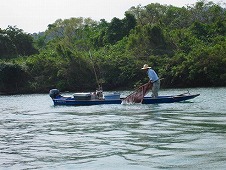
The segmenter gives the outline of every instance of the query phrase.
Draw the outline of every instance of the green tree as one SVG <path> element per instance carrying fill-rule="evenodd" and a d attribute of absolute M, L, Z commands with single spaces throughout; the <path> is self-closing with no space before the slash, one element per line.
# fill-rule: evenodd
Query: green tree
<path fill-rule="evenodd" d="M 11 47 L 12 45 L 15 49 L 14 55 L 19 56 L 17 55 L 26 56 L 31 55 L 37 53 L 37 50 L 34 48 L 33 43 L 33 39 L 31 35 L 29 34 L 24 33 L 22 29 L 18 29 L 18 28 L 10 26 L 8 26 L 8 27 L 5 31 L 5 35 L 6 33 L 9 37 L 11 43 L 12 43 Z"/>
<path fill-rule="evenodd" d="M 1 92 L 10 93 L 16 93 L 20 91 L 23 91 L 24 86 L 25 87 L 28 76 L 28 73 L 27 73 L 25 68 L 17 64 L 6 62 L 0 62 L 0 90 Z"/>
<path fill-rule="evenodd" d="M 111 44 L 115 44 L 115 43 L 123 38 L 123 31 L 122 33 L 123 27 L 123 22 L 119 19 L 115 17 L 111 20 L 111 21 L 108 28 L 106 33 L 107 41 L 108 42 Z"/>
<path fill-rule="evenodd" d="M 173 6 L 168 6 L 165 14 L 162 18 L 162 22 L 169 30 L 176 29 L 180 29 L 189 27 L 191 23 L 190 20 L 191 15 L 188 10 L 184 7 L 181 8 Z"/>
<path fill-rule="evenodd" d="M 6 31 L 0 30 L 0 59 L 4 59 L 3 58 L 7 59 L 12 58 L 18 55 L 17 48 L 9 36 L 10 35 L 8 35 L 4 32 Z"/>

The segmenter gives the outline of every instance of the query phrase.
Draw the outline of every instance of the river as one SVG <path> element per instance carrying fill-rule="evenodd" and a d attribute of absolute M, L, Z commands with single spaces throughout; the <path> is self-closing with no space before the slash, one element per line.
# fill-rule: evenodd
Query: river
<path fill-rule="evenodd" d="M 10 169 L 40 169 L 57 170 L 68 169 L 107 170 L 120 169 L 126 170 L 173 169 L 225 169 L 226 165 L 226 88 L 191 88 L 189 93 L 201 93 L 198 97 L 187 102 L 168 104 L 142 105 L 141 104 L 127 105 L 73 106 L 54 106 L 48 94 L 17 95 L 7 96 L 0 96 L 0 169 L 6 170 Z M 174 94 L 179 94 L 187 91 L 187 89 L 161 89 L 159 95 Z M 128 92 L 123 91 L 122 94 L 127 96 Z"/>

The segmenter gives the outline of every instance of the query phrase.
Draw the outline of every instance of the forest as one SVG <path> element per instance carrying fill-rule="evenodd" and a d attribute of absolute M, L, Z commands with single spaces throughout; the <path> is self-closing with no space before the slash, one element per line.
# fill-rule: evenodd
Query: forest
<path fill-rule="evenodd" d="M 146 63 L 156 71 L 161 79 L 161 88 L 213 87 L 226 86 L 226 8 L 221 4 L 216 4 L 210 1 L 197 1 L 195 4 L 184 7 L 177 7 L 170 5 L 162 5 L 158 3 L 152 3 L 145 6 L 139 5 L 131 8 L 125 12 L 124 18 L 120 19 L 115 17 L 109 22 L 104 19 L 97 21 L 87 18 L 78 17 L 80 18 L 59 19 L 48 25 L 48 29 L 44 32 L 30 34 L 15 26 L 9 26 L 5 29 L 0 29 L 0 94 L 6 94 L 39 93 L 47 93 L 51 88 L 56 88 L 62 91 L 86 91 L 95 90 L 98 84 L 102 84 L 104 90 L 126 90 L 133 89 L 142 84 L 148 81 L 147 74 L 141 70 L 142 66 Z"/>

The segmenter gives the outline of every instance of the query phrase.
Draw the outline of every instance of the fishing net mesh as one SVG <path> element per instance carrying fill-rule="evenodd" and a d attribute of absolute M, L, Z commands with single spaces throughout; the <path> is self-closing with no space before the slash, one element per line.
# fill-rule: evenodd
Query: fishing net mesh
<path fill-rule="evenodd" d="M 123 99 L 122 103 L 124 104 L 137 103 L 142 103 L 144 96 L 150 91 L 152 87 L 152 83 L 149 82 L 145 84 L 139 87 L 139 88 L 129 95 L 124 99 Z"/>

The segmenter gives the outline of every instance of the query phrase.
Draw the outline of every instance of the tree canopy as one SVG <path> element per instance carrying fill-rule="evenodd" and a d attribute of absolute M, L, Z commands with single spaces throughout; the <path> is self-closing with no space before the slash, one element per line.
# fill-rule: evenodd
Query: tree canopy
<path fill-rule="evenodd" d="M 152 3 L 145 6 L 139 5 L 131 8 L 125 12 L 125 17 L 121 19 L 115 17 L 109 22 L 103 19 L 99 21 L 95 21 L 89 18 L 72 18 L 63 20 L 59 19 L 53 23 L 48 25 L 48 29 L 42 33 L 32 35 L 24 33 L 21 29 L 10 26 L 4 30 L 0 29 L 0 66 L 1 70 L 0 79 L 0 91 L 7 92 L 45 92 L 52 88 L 58 88 L 61 90 L 80 91 L 91 90 L 97 87 L 93 66 L 98 75 L 98 82 L 103 83 L 104 88 L 108 90 L 115 89 L 128 89 L 147 81 L 147 76 L 140 69 L 146 62 L 155 69 L 161 78 L 165 78 L 162 82 L 162 87 L 193 87 L 226 86 L 226 9 L 219 4 L 205 1 L 198 1 L 193 5 L 181 8 L 170 5 L 169 6 L 156 3 Z M 7 79 L 14 71 L 19 79 Z M 11 83 L 11 87 L 6 85 Z"/>

